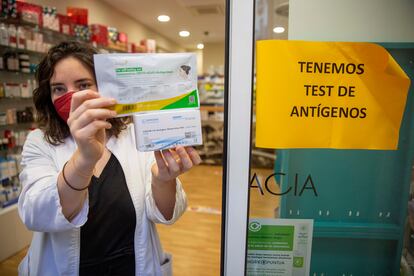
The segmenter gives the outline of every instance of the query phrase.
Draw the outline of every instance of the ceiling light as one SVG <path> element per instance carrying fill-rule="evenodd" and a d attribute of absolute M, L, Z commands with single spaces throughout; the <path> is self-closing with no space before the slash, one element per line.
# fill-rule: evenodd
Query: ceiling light
<path fill-rule="evenodd" d="M 283 33 L 285 30 L 285 28 L 280 26 L 276 27 L 273 29 L 274 34 L 275 33 Z"/>
<path fill-rule="evenodd" d="M 162 22 L 166 22 L 170 21 L 170 17 L 167 15 L 160 15 L 157 17 L 158 21 Z"/>
<path fill-rule="evenodd" d="M 197 43 L 197 49 L 201 49 L 200 50 L 204 49 L 204 44 L 203 43 L 199 43 L 198 45 Z"/>
<path fill-rule="evenodd" d="M 190 36 L 190 32 L 186 31 L 180 31 L 179 34 L 181 37 L 186 37 Z"/>

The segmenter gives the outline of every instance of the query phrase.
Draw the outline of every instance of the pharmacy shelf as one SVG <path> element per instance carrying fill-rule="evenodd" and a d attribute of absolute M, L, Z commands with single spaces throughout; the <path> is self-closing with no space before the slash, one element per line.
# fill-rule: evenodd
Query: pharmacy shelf
<path fill-rule="evenodd" d="M 18 97 L 10 98 L 2 97 L 4 98 L 0 98 L 0 104 L 3 103 L 16 103 L 14 102 L 19 101 L 27 103 L 31 103 L 33 102 L 33 98 L 31 97 L 26 98 L 22 97 Z"/>
<path fill-rule="evenodd" d="M 215 120 L 209 119 L 207 120 L 201 120 L 201 121 L 203 125 L 206 124 L 216 124 L 214 125 L 218 124 L 221 125 L 219 124 L 223 125 L 224 128 L 224 121 L 222 120 Z"/>
<path fill-rule="evenodd" d="M 14 177 L 16 177 L 20 174 L 16 174 L 14 175 L 3 177 L 1 178 L 0 176 L 0 182 L 6 179 L 10 179 Z"/>
<path fill-rule="evenodd" d="M 0 18 L 0 23 L 4 23 L 8 25 L 13 24 L 17 26 L 23 26 L 21 27 L 31 28 L 33 31 L 41 33 L 45 36 L 52 37 L 53 39 L 68 40 L 73 40 L 77 38 L 75 36 L 62 33 L 61 32 L 46 28 L 40 28 L 38 24 L 23 21 L 18 19 L 7 18 L 7 19 L 2 18 L 1 20 Z"/>
<path fill-rule="evenodd" d="M 8 76 L 15 75 L 21 75 L 34 76 L 34 73 L 29 73 L 18 71 L 14 71 L 2 69 L 0 69 L 0 73 L 3 74 L 7 74 Z"/>
<path fill-rule="evenodd" d="M 218 112 L 224 112 L 224 106 L 222 105 L 207 105 L 201 104 L 200 109 L 201 111 Z"/>
<path fill-rule="evenodd" d="M 13 24 L 19 26 L 31 28 L 36 32 L 43 34 L 47 41 L 53 41 L 54 43 L 64 41 L 76 41 L 80 42 L 91 43 L 73 35 L 65 34 L 58 31 L 45 28 L 41 28 L 36 24 L 31 23 L 22 21 L 17 19 L 0 19 L 1 23 L 9 24 Z M 126 51 L 121 49 L 108 46 L 94 45 L 98 50 L 103 50 L 110 53 L 126 53 Z M 33 54 L 39 56 L 44 56 L 45 53 L 33 51 L 25 49 L 20 49 L 12 47 L 2 45 L 1 47 L 7 47 L 11 50 L 14 50 L 19 52 L 23 52 L 29 54 Z"/>
<path fill-rule="evenodd" d="M 36 56 L 36 57 L 40 58 L 46 55 L 47 54 L 43 52 L 33 51 L 31 50 L 18 48 L 4 45 L 0 45 L 0 51 L 4 52 L 21 53 L 27 54 L 32 56 Z"/>
<path fill-rule="evenodd" d="M 1 209 L 6 209 L 10 207 L 12 207 L 16 205 L 18 201 L 18 198 L 15 198 L 13 199 L 2 203 L 1 207 L 3 208 Z"/>

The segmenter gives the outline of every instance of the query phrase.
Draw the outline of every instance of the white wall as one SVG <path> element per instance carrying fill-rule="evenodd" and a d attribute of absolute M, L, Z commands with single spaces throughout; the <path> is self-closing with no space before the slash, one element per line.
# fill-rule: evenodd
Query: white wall
<path fill-rule="evenodd" d="M 290 0 L 289 21 L 289 39 L 306 40 L 331 41 L 388 42 L 414 42 L 414 0 L 295 0 Z"/>
<path fill-rule="evenodd" d="M 76 0 L 61 1 L 55 0 L 28 0 L 27 2 L 45 6 L 51 6 L 56 7 L 59 13 L 66 14 L 66 9 L 68 6 L 84 8 L 88 8 L 88 23 L 91 24 L 95 23 L 115 27 L 120 31 L 127 33 L 129 41 L 139 43 L 140 39 L 149 38 L 157 40 L 157 45 L 165 51 L 172 52 L 183 52 L 185 49 L 172 41 L 162 36 L 143 25 L 127 15 L 115 9 L 103 1 L 93 0 L 84 1 Z"/>
<path fill-rule="evenodd" d="M 223 42 L 221 43 L 204 43 L 203 56 L 203 73 L 207 73 L 209 68 L 212 66 L 218 68 L 216 67 L 220 67 L 224 68 L 225 54 L 225 43 Z"/>

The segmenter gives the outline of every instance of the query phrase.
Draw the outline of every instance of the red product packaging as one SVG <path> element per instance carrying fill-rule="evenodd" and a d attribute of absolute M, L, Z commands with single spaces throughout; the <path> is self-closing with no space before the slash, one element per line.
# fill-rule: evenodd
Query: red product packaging
<path fill-rule="evenodd" d="M 127 34 L 123 32 L 119 32 L 118 35 L 118 41 L 121 42 L 121 43 L 126 45 L 128 41 L 128 39 Z"/>
<path fill-rule="evenodd" d="M 39 25 L 41 28 L 43 25 L 43 10 L 42 6 L 20 1 L 16 1 L 17 5 L 17 10 L 20 20 L 31 23 Z"/>
<path fill-rule="evenodd" d="M 91 41 L 96 43 L 96 44 L 104 46 L 108 46 L 108 27 L 104 25 L 96 24 L 92 24 L 90 25 L 91 35 Z"/>
<path fill-rule="evenodd" d="M 72 21 L 70 17 L 62 14 L 57 14 L 57 16 L 59 20 L 59 30 L 60 32 L 68 35 L 72 35 L 74 34 L 73 25 Z"/>
<path fill-rule="evenodd" d="M 74 24 L 81 25 L 88 25 L 88 9 L 83 8 L 71 7 L 67 7 L 67 14 L 71 19 Z"/>
<path fill-rule="evenodd" d="M 129 43 L 127 44 L 128 48 L 127 46 L 127 51 L 131 53 L 144 53 L 143 49 L 144 47 L 138 44 L 131 42 L 133 43 Z"/>

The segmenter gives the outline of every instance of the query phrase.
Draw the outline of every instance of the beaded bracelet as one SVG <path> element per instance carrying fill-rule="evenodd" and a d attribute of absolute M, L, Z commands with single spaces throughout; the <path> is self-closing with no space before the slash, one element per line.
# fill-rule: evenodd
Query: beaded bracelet
<path fill-rule="evenodd" d="M 62 174 L 64 181 L 68 187 L 69 186 L 72 189 L 78 191 L 82 191 L 87 189 L 90 185 L 89 183 L 86 187 L 82 188 L 78 188 L 74 187 L 70 184 L 69 183 L 66 178 L 65 175 L 64 171 L 66 166 L 68 162 L 66 162 L 63 167 L 62 172 Z"/>

